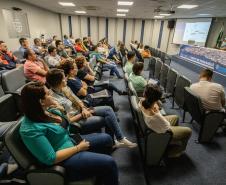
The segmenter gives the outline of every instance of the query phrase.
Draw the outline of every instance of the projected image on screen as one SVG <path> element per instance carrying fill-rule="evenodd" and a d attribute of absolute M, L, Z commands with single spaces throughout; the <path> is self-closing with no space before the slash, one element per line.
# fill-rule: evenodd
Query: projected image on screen
<path fill-rule="evenodd" d="M 187 44 L 192 45 L 205 46 L 206 41 L 211 23 L 211 18 L 202 18 L 200 19 L 178 19 L 177 22 L 174 35 L 173 42 L 173 43 L 180 44 Z"/>

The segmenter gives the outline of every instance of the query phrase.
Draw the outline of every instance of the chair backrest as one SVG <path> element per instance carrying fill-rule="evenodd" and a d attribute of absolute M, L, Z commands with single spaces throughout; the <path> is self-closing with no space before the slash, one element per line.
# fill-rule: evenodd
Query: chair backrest
<path fill-rule="evenodd" d="M 160 74 L 161 69 L 163 64 L 162 61 L 158 60 L 157 59 L 155 66 L 154 78 L 159 80 Z"/>
<path fill-rule="evenodd" d="M 225 114 L 226 113 L 217 111 L 213 111 L 206 114 L 202 125 L 201 128 L 198 140 L 202 143 L 209 142 L 210 142 L 217 130 L 224 120 L 225 118 Z"/>
<path fill-rule="evenodd" d="M 28 149 L 27 149 L 22 140 L 19 133 L 19 129 L 21 124 L 21 119 L 18 123 L 11 127 L 7 132 L 4 137 L 5 146 L 6 146 L 8 150 L 15 160 L 19 165 L 21 167 L 24 169 L 28 169 L 31 165 L 39 164 L 39 163 L 35 157 L 33 157 L 33 156 Z"/>
<path fill-rule="evenodd" d="M 16 68 L 16 69 L 11 70 L 6 72 L 2 74 L 2 86 L 4 91 L 14 92 L 21 87 L 26 84 L 26 79 L 22 70 Z"/>
<path fill-rule="evenodd" d="M 167 77 L 166 92 L 170 94 L 173 94 L 176 82 L 178 76 L 178 72 L 171 68 L 170 67 Z"/>
<path fill-rule="evenodd" d="M 129 91 L 131 96 L 135 96 L 138 97 L 138 95 L 134 87 L 133 86 L 132 82 L 130 80 L 128 83 Z"/>
<path fill-rule="evenodd" d="M 4 92 L 1 85 L 0 86 L 0 96 L 1 98 L 4 94 Z"/>
<path fill-rule="evenodd" d="M 24 59 L 23 52 L 22 52 L 18 50 L 16 51 L 14 51 L 13 54 L 16 58 L 20 59 Z"/>
<path fill-rule="evenodd" d="M 143 119 L 142 113 L 139 107 L 138 106 L 138 99 L 137 97 L 133 95 L 133 96 L 130 97 L 130 100 L 134 114 L 135 115 L 139 130 L 140 130 L 143 136 L 144 136 L 146 131 L 148 128 L 145 123 Z"/>
<path fill-rule="evenodd" d="M 138 102 L 137 98 L 135 96 L 131 96 L 131 99 L 130 97 L 132 107 L 135 114 L 136 119 L 138 123 L 138 127 L 140 130 L 145 139 L 145 146 L 141 148 L 143 148 L 144 160 L 145 158 L 145 164 L 149 166 L 158 165 L 162 158 L 171 140 L 172 136 L 172 132 L 168 132 L 161 134 L 156 133 L 152 131 L 152 130 L 148 128 L 144 120 L 142 112 L 139 107 L 137 102 Z"/>
<path fill-rule="evenodd" d="M 191 90 L 189 87 L 185 87 L 184 89 L 184 93 L 185 105 L 186 109 L 190 114 L 193 117 L 191 118 L 197 122 L 197 123 L 202 124 L 204 114 L 204 110 L 202 105 L 200 97 L 193 92 Z"/>
<path fill-rule="evenodd" d="M 165 62 L 166 53 L 165 52 L 161 52 L 161 57 L 160 57 L 163 62 Z"/>
<path fill-rule="evenodd" d="M 150 64 L 149 64 L 151 59 L 149 58 L 145 58 L 143 59 L 144 61 L 144 71 L 148 71 L 149 69 Z"/>
<path fill-rule="evenodd" d="M 94 69 L 96 65 L 97 64 L 95 55 L 91 58 L 90 58 L 89 62 L 91 69 Z"/>
<path fill-rule="evenodd" d="M 151 57 L 151 58 L 149 62 L 149 78 L 154 78 L 155 66 L 156 62 L 156 58 L 155 57 Z"/>
<path fill-rule="evenodd" d="M 165 90 L 167 82 L 167 77 L 169 69 L 169 66 L 167 64 L 163 64 L 161 69 L 160 76 L 160 84 Z"/>
<path fill-rule="evenodd" d="M 185 77 L 183 76 L 179 76 L 177 80 L 175 89 L 174 94 L 174 98 L 177 105 L 181 108 L 185 107 L 184 106 L 184 88 L 186 87 L 190 87 L 191 81 Z"/>

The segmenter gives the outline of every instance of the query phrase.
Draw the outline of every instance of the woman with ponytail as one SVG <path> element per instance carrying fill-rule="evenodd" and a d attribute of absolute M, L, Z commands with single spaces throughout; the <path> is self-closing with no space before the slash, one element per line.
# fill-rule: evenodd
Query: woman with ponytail
<path fill-rule="evenodd" d="M 157 85 L 149 84 L 145 87 L 144 93 L 144 97 L 139 103 L 139 107 L 140 107 L 143 114 L 144 120 L 147 126 L 155 132 L 158 133 L 164 133 L 167 131 L 172 131 L 173 135 L 172 141 L 171 142 L 171 146 L 168 151 L 168 156 L 171 157 L 179 157 L 186 149 L 187 143 L 191 135 L 191 129 L 187 127 L 178 126 L 178 121 L 179 119 L 177 115 L 172 115 L 164 116 L 160 114 L 158 102 L 161 99 L 162 95 L 161 89 Z"/>

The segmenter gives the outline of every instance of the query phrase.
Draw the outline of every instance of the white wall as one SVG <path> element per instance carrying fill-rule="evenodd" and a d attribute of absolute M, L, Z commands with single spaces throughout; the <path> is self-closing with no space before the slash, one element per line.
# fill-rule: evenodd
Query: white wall
<path fill-rule="evenodd" d="M 48 37 L 55 35 L 59 36 L 59 39 L 61 34 L 60 27 L 59 15 L 43 9 L 15 0 L 0 0 L 0 20 L 1 24 L 0 33 L 0 40 L 4 40 L 7 44 L 10 49 L 14 50 L 18 49 L 19 45 L 18 39 L 11 39 L 9 38 L 7 28 L 3 18 L 2 9 L 11 9 L 11 7 L 18 7 L 22 9 L 23 11 L 27 13 L 28 21 L 32 43 L 33 45 L 33 38 L 37 37 L 39 38 L 41 34 L 45 34 Z"/>

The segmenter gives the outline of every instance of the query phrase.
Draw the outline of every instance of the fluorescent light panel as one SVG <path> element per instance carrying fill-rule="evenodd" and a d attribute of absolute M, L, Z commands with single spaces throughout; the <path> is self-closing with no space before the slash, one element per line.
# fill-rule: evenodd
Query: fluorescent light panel
<path fill-rule="evenodd" d="M 164 16 L 160 16 L 156 15 L 158 16 L 154 16 L 154 18 L 164 18 Z"/>
<path fill-rule="evenodd" d="M 74 11 L 77 13 L 82 14 L 86 14 L 86 11 Z"/>
<path fill-rule="evenodd" d="M 74 3 L 70 2 L 57 2 L 62 6 L 69 6 L 74 7 L 76 5 Z"/>
<path fill-rule="evenodd" d="M 170 16 L 172 14 L 163 13 L 158 15 L 162 16 Z"/>
<path fill-rule="evenodd" d="M 129 12 L 129 10 L 127 9 L 117 9 L 117 12 Z"/>
<path fill-rule="evenodd" d="M 210 16 L 212 14 L 199 14 L 197 15 L 204 16 Z"/>
<path fill-rule="evenodd" d="M 127 15 L 125 14 L 115 14 L 118 16 L 123 16 L 123 17 Z"/>
<path fill-rule="evenodd" d="M 190 5 L 184 4 L 179 6 L 176 8 L 189 9 L 190 9 L 198 7 L 198 5 Z"/>
<path fill-rule="evenodd" d="M 130 1 L 118 1 L 118 5 L 130 6 L 133 5 L 134 2 Z"/>

